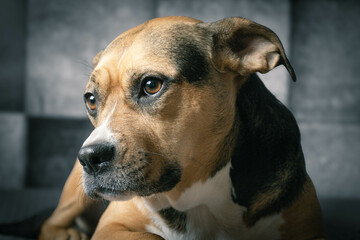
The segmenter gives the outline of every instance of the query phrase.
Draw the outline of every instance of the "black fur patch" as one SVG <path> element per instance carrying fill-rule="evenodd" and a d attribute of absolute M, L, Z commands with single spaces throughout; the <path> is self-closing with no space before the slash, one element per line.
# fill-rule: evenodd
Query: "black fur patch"
<path fill-rule="evenodd" d="M 173 42 L 170 47 L 170 56 L 171 60 L 175 63 L 178 69 L 180 75 L 185 78 L 185 80 L 191 83 L 199 82 L 205 79 L 208 74 L 209 70 L 209 61 L 204 46 L 204 42 L 206 42 L 206 34 L 199 29 L 190 30 L 182 25 L 174 27 Z M 201 41 L 195 39 L 204 39 Z"/>
<path fill-rule="evenodd" d="M 163 209 L 159 211 L 159 213 L 161 216 L 166 222 L 168 226 L 175 230 L 179 232 L 186 232 L 186 222 L 187 217 L 185 212 L 181 212 L 176 210 L 175 209 L 170 207 L 170 208 Z"/>
<path fill-rule="evenodd" d="M 164 168 L 161 172 L 161 176 L 157 184 L 160 188 L 161 191 L 158 192 L 161 192 L 170 191 L 171 189 L 175 187 L 176 184 L 180 182 L 182 173 L 181 167 L 176 164 L 172 165 L 170 165 Z"/>
<path fill-rule="evenodd" d="M 258 77 L 255 74 L 250 76 L 246 83 L 240 88 L 237 99 L 237 115 L 239 127 L 237 143 L 232 156 L 232 167 L 230 174 L 235 193 L 233 200 L 238 204 L 249 208 L 257 201 L 256 197 L 260 194 L 269 193 L 269 186 L 273 187 L 270 191 L 278 191 L 280 193 L 276 200 L 269 201 L 259 212 L 247 212 L 248 219 L 246 219 L 249 225 L 253 224 L 262 217 L 270 214 L 278 212 L 285 207 L 289 206 L 299 195 L 306 180 L 306 176 L 304 159 L 300 143 L 300 134 L 296 121 L 291 112 L 270 93 Z M 285 171 L 289 177 L 283 183 L 280 178 Z"/>

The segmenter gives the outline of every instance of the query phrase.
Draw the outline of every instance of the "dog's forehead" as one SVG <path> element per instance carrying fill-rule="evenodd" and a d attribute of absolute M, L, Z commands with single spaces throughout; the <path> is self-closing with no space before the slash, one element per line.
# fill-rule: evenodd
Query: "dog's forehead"
<path fill-rule="evenodd" d="M 176 41 L 181 41 L 181 38 L 191 38 L 197 35 L 197 32 L 194 24 L 202 22 L 198 20 L 186 17 L 165 17 L 153 19 L 129 30 L 121 34 L 110 43 L 104 50 L 103 55 L 112 54 L 116 53 L 119 57 L 124 50 L 125 49 L 137 47 L 139 44 L 146 48 L 141 50 L 152 53 L 156 52 L 159 54 L 164 53 L 171 45 L 176 43 Z"/>
<path fill-rule="evenodd" d="M 197 81 L 203 79 L 207 72 L 208 62 L 208 55 L 209 49 L 207 49 L 208 44 L 205 31 L 197 26 L 200 21 L 191 18 L 179 17 L 173 17 L 169 18 L 160 18 L 152 20 L 128 31 L 122 34 L 113 41 L 105 50 L 96 69 L 98 73 L 99 68 L 107 68 L 106 72 L 117 73 L 119 76 L 112 77 L 121 81 L 123 75 L 129 75 L 140 74 L 139 71 L 148 71 L 159 72 L 171 77 L 175 77 L 175 75 L 181 75 L 189 81 Z"/>

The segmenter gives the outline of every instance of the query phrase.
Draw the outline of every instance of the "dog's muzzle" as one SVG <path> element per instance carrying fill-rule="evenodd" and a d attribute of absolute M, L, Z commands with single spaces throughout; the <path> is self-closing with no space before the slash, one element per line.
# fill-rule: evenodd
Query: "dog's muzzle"
<path fill-rule="evenodd" d="M 167 158 L 160 158 L 156 155 L 146 154 L 141 150 L 132 151 L 131 153 L 108 142 L 104 142 L 83 146 L 78 153 L 78 160 L 83 167 L 82 182 L 83 188 L 86 194 L 92 198 L 103 198 L 110 201 L 117 200 L 126 200 L 135 195 L 142 196 L 149 196 L 155 193 L 168 191 L 174 187 L 181 179 L 182 170 L 177 162 L 168 160 Z M 163 163 L 154 168 L 152 163 Z M 125 152 L 129 153 L 126 156 Z"/>
<path fill-rule="evenodd" d="M 102 144 L 97 144 L 86 146 L 81 148 L 78 154 L 78 158 L 81 165 L 82 165 L 85 172 L 91 175 L 93 175 L 99 172 L 105 165 L 113 160 L 115 155 L 115 146 L 111 144 L 107 143 L 100 143 Z"/>

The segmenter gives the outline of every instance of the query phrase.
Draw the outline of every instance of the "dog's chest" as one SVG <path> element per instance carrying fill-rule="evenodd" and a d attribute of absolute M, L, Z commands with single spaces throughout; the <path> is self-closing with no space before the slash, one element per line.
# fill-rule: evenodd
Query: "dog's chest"
<path fill-rule="evenodd" d="M 231 165 L 229 164 L 217 173 L 213 178 L 209 179 L 205 182 L 199 182 L 194 184 L 183 193 L 178 200 L 174 201 L 163 196 L 158 196 L 156 200 L 144 201 L 146 207 L 149 209 L 153 225 L 146 226 L 148 231 L 159 235 L 168 240 L 175 239 L 216 239 L 220 240 L 231 239 L 263 239 L 264 235 L 268 239 L 279 239 L 280 237 L 278 230 L 283 221 L 279 214 L 261 219 L 255 225 L 250 228 L 244 224 L 243 218 L 246 208 L 238 205 L 233 202 L 231 196 L 232 186 L 229 174 Z"/>

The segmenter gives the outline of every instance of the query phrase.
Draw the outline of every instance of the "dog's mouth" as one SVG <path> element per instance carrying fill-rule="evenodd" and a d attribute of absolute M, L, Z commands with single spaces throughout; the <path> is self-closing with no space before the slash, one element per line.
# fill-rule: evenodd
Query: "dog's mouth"
<path fill-rule="evenodd" d="M 112 201 L 121 201 L 128 200 L 135 196 L 149 196 L 156 193 L 170 191 L 181 179 L 181 169 L 178 164 L 168 163 L 160 169 L 155 168 L 150 165 L 146 166 L 138 166 L 135 164 L 131 167 L 128 163 L 124 169 L 124 165 L 120 166 L 112 165 L 101 171 L 96 174 L 89 174 L 84 171 L 83 174 L 83 187 L 87 195 L 93 199 L 97 199 L 101 198 Z"/>
<path fill-rule="evenodd" d="M 141 172 L 131 171 L 126 174 L 126 173 L 117 167 L 113 166 L 109 166 L 105 169 L 103 169 L 95 174 L 88 174 L 85 170 L 83 173 L 83 187 L 86 194 L 92 198 L 96 199 L 101 198 L 108 200 L 126 200 L 130 198 L 135 195 L 142 188 L 141 185 L 143 184 L 140 180 Z"/>

